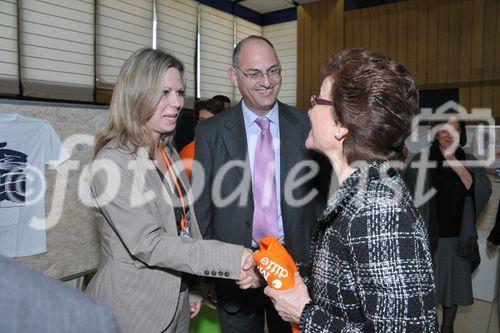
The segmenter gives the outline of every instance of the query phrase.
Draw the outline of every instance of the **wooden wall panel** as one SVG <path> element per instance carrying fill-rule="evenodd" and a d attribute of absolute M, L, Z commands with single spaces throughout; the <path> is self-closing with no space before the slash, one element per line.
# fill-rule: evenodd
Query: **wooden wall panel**
<path fill-rule="evenodd" d="M 388 20 L 388 25 L 387 29 L 388 43 L 389 47 L 388 50 L 387 55 L 394 59 L 398 59 L 398 4 L 394 3 L 387 6 Z"/>
<path fill-rule="evenodd" d="M 472 37 L 473 35 L 471 46 L 471 71 L 470 73 L 472 81 L 476 81 L 481 80 L 482 74 L 482 64 L 483 42 L 484 20 L 484 0 L 473 0 L 472 23 Z"/>
<path fill-rule="evenodd" d="M 495 117 L 500 117 L 500 84 L 499 86 L 498 84 L 494 86 L 493 103 L 493 113 Z"/>
<path fill-rule="evenodd" d="M 470 87 L 466 86 L 463 86 L 459 88 L 459 102 L 462 106 L 468 110 L 470 109 Z"/>
<path fill-rule="evenodd" d="M 328 25 L 328 18 L 329 14 L 328 9 L 328 2 L 320 2 L 320 7 L 319 11 L 320 15 L 319 26 L 319 31 L 324 32 L 319 35 L 319 62 L 322 63 L 327 59 L 328 53 L 328 44 L 334 44 L 334 38 L 333 31 L 330 31 Z"/>
<path fill-rule="evenodd" d="M 327 58 L 330 54 L 338 52 L 344 48 L 344 37 L 345 31 L 349 31 L 352 37 L 355 33 L 353 24 L 348 28 L 344 29 L 344 0 L 331 0 L 311 3 L 297 8 L 298 45 L 297 56 L 297 106 L 304 109 L 308 108 L 310 95 L 319 93 L 320 85 L 324 75 L 323 70 Z M 356 32 L 359 37 L 361 37 L 360 33 Z M 361 22 L 361 15 L 358 20 Z"/>
<path fill-rule="evenodd" d="M 485 0 L 484 13 L 484 27 L 483 40 L 482 69 L 482 80 L 490 80 L 494 79 L 495 45 L 496 24 L 499 24 L 496 15 L 496 8 L 498 4 L 498 0 Z"/>
<path fill-rule="evenodd" d="M 334 31 L 334 43 L 328 49 L 328 53 L 329 55 L 344 49 L 344 23 L 343 19 L 344 15 L 344 9 L 343 0 L 336 0 L 334 1 L 328 1 L 329 6 L 328 7 L 329 16 L 328 21 L 328 28 L 330 32 Z"/>
<path fill-rule="evenodd" d="M 360 10 L 361 24 L 362 33 L 361 44 L 364 48 L 371 49 L 371 45 L 370 24 L 370 17 L 369 8 L 365 8 Z"/>
<path fill-rule="evenodd" d="M 387 30 L 388 32 L 388 17 L 387 6 L 376 6 L 378 7 L 373 7 L 378 9 L 378 14 L 380 18 L 379 25 L 379 51 L 383 54 L 388 54 L 389 44 L 388 35 Z"/>
<path fill-rule="evenodd" d="M 317 91 L 321 74 L 318 68 L 322 66 L 327 56 L 339 50 L 355 47 L 360 47 L 386 54 L 406 66 L 422 89 L 459 88 L 459 101 L 466 107 L 492 107 L 496 115 L 500 116 L 500 99 L 499 95 L 500 77 L 500 0 L 411 0 L 343 12 L 343 0 L 323 0 L 320 2 L 299 6 L 306 15 L 299 15 L 299 41 L 303 38 L 303 45 L 317 49 L 313 52 L 301 51 L 302 55 L 303 80 L 298 81 L 298 93 Z M 315 41 L 311 34 L 313 22 L 319 22 L 318 33 L 326 35 Z M 309 78 L 305 72 L 307 67 L 312 71 Z M 326 54 L 323 42 L 327 38 Z"/>
<path fill-rule="evenodd" d="M 312 32 L 311 41 L 311 88 L 309 91 L 309 95 L 315 93 L 319 90 L 320 84 L 320 76 L 321 66 L 324 62 L 324 58 L 320 59 L 321 54 L 320 53 L 320 39 L 318 35 L 328 33 L 325 31 L 320 31 L 320 8 L 321 2 L 316 2 L 312 4 L 311 34 Z"/>
<path fill-rule="evenodd" d="M 307 101 L 308 97 L 311 93 L 312 82 L 311 78 L 312 62 L 312 47 L 313 47 L 311 35 L 312 29 L 311 24 L 312 26 L 312 20 L 310 11 L 306 11 L 304 26 L 305 34 L 307 36 L 304 41 L 304 58 L 305 62 L 304 71 L 304 82 L 303 80 L 304 87 L 303 91 L 304 95 L 303 98 Z M 303 105 L 307 105 L 307 102 L 304 104 L 299 104 L 298 100 L 296 105 L 300 106 Z M 301 102 L 305 101 L 300 101 Z"/>
<path fill-rule="evenodd" d="M 297 97 L 297 106 L 301 105 L 301 104 L 304 99 L 304 69 L 305 65 L 304 50 L 304 45 L 305 35 L 304 31 L 305 19 L 304 20 L 305 11 L 303 7 L 299 6 L 297 9 Z"/>
<path fill-rule="evenodd" d="M 493 98 L 494 86 L 486 84 L 483 84 L 483 85 L 481 89 L 481 100 L 480 107 L 485 107 L 483 108 L 492 107 L 493 105 Z"/>
<path fill-rule="evenodd" d="M 447 82 L 451 83 L 458 82 L 459 77 L 459 73 L 460 35 L 460 0 L 450 0 L 449 6 L 448 29 L 449 33 L 448 34 L 448 65 Z"/>
<path fill-rule="evenodd" d="M 416 78 L 417 71 L 417 67 L 418 59 L 417 61 L 418 47 L 418 15 L 417 0 L 409 0 L 408 3 L 408 29 L 407 33 L 408 41 L 408 49 L 407 68 L 412 75 Z"/>
<path fill-rule="evenodd" d="M 496 1 L 493 2 L 497 2 L 496 11 L 496 22 L 497 20 L 496 28 L 495 49 L 494 74 L 494 76 L 496 79 L 500 78 L 500 23 L 497 22 L 500 20 L 500 4 Z M 486 47 L 491 47 L 487 45 Z"/>
<path fill-rule="evenodd" d="M 398 24 L 397 28 L 398 34 L 398 53 L 395 58 L 401 63 L 406 65 L 408 62 L 408 3 L 405 1 L 397 3 L 398 7 L 398 16 L 397 20 Z"/>
<path fill-rule="evenodd" d="M 370 25 L 369 23 L 370 35 L 370 46 L 371 50 L 378 52 L 380 52 L 380 18 L 379 16 L 377 7 L 372 7 L 370 8 L 369 9 L 369 19 Z"/>
<path fill-rule="evenodd" d="M 417 65 L 417 70 L 416 77 L 417 83 L 422 83 L 427 82 L 427 46 L 428 42 L 427 35 L 427 21 L 428 17 L 427 6 L 427 1 L 418 1 L 417 4 L 418 29 L 417 42 L 418 48 L 417 52 L 418 56 Z"/>
<path fill-rule="evenodd" d="M 353 30 L 353 34 L 352 47 L 358 48 L 363 46 L 362 41 L 362 35 L 363 37 L 362 31 L 362 27 L 361 12 L 357 10 L 353 11 L 352 20 Z"/>
<path fill-rule="evenodd" d="M 428 3 L 427 31 L 427 78 L 426 83 L 431 82 L 437 82 L 437 74 L 438 52 L 438 11 L 438 1 L 434 1 L 430 0 Z"/>
<path fill-rule="evenodd" d="M 345 23 L 344 26 L 345 33 L 344 38 L 344 46 L 346 49 L 354 47 L 353 37 L 354 33 L 353 15 L 353 11 L 349 11 L 345 13 L 344 20 Z"/>
<path fill-rule="evenodd" d="M 482 107 L 481 102 L 482 104 L 482 86 L 480 85 L 472 85 L 474 86 L 470 86 L 470 102 L 469 112 L 471 108 Z"/>
<path fill-rule="evenodd" d="M 461 0 L 460 17 L 460 37 L 461 35 L 460 44 L 460 63 L 459 82 L 470 82 L 470 62 L 472 35 L 472 10 L 473 0 Z"/>
<path fill-rule="evenodd" d="M 437 58 L 437 70 L 436 83 L 444 83 L 447 81 L 448 67 L 448 55 L 449 27 L 448 23 L 449 13 L 448 11 L 449 7 L 449 0 L 439 0 L 435 2 L 437 2 L 438 10 L 438 23 L 437 28 L 438 35 Z"/>

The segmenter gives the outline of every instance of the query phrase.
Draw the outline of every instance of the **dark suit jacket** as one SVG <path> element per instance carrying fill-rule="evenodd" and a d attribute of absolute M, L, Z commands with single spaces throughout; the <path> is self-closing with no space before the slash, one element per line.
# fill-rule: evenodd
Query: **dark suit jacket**
<path fill-rule="evenodd" d="M 195 159 L 204 167 L 205 177 L 202 189 L 196 188 L 196 170 L 192 170 L 194 193 L 202 192 L 196 201 L 194 206 L 200 229 L 204 237 L 213 238 L 226 242 L 243 245 L 247 248 L 251 247 L 252 238 L 253 202 L 250 167 L 247 157 L 247 142 L 241 102 L 237 106 L 216 116 L 202 122 L 197 129 L 195 139 L 196 144 Z M 308 261 L 310 241 L 317 224 L 316 219 L 324 208 L 331 170 L 329 164 L 316 153 L 306 149 L 304 144 L 310 129 L 310 123 L 306 113 L 279 102 L 280 154 L 281 209 L 286 248 L 297 262 Z M 291 184 L 285 186 L 286 177 L 295 165 L 303 160 L 314 160 L 321 163 L 321 173 L 293 190 L 293 198 L 304 198 L 311 190 L 320 187 L 320 194 L 306 204 L 296 207 L 289 205 L 285 199 L 285 194 Z M 239 190 L 241 195 L 237 199 L 222 207 L 214 206 L 212 187 L 219 193 L 221 198 L 226 198 L 232 193 Z M 240 167 L 230 168 L 220 182 L 217 173 L 224 171 L 223 166 L 230 161 L 239 161 Z M 238 293 L 235 287 L 227 285 L 227 288 L 223 288 L 226 295 L 218 295 L 223 299 L 230 293 Z M 309 169 L 301 168 L 295 179 L 307 173 Z M 230 297 L 237 301 L 239 297 Z"/>
<path fill-rule="evenodd" d="M 44 275 L 28 268 L 22 264 L 10 259 L 0 256 L 0 332 L 38 332 L 42 333 L 65 332 L 69 333 L 74 332 L 94 332 L 99 333 L 120 331 L 113 313 L 102 303 L 78 291 Z"/>

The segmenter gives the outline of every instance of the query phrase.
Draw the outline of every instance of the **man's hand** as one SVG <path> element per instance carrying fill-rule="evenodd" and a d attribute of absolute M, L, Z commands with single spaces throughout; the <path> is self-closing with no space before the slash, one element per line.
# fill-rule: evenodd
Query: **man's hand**
<path fill-rule="evenodd" d="M 264 289 L 264 293 L 271 298 L 275 308 L 282 319 L 294 324 L 298 324 L 305 305 L 311 301 L 307 288 L 297 271 L 294 276 L 295 284 L 292 289 L 282 291 L 273 289 L 269 286 Z"/>
<path fill-rule="evenodd" d="M 218 304 L 214 281 L 211 279 L 206 279 L 201 282 L 200 290 L 201 288 L 201 294 L 203 298 L 202 303 L 210 308 L 215 309 L 217 308 L 217 302 Z"/>
<path fill-rule="evenodd" d="M 243 252 L 242 259 L 242 264 L 241 268 L 240 277 L 235 283 L 242 289 L 257 288 L 262 285 L 262 279 L 256 268 L 253 260 L 252 255 L 253 254 L 251 250 L 245 248 Z"/>

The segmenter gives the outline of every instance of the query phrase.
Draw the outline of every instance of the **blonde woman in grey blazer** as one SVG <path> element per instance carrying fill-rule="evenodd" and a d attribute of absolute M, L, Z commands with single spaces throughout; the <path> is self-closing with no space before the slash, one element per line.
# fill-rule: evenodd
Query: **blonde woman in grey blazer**
<path fill-rule="evenodd" d="M 91 190 L 100 214 L 99 225 L 101 236 L 101 259 L 97 273 L 88 287 L 88 292 L 93 296 L 104 301 L 115 313 L 122 332 L 188 332 L 189 318 L 199 313 L 200 299 L 191 290 L 193 275 L 233 279 L 242 288 L 247 288 L 256 283 L 257 277 L 250 258 L 251 251 L 240 246 L 202 239 L 191 204 L 193 200 L 188 181 L 172 143 L 176 122 L 183 104 L 184 85 L 182 63 L 174 57 L 160 50 L 142 49 L 133 54 L 125 63 L 119 74 L 112 98 L 108 122 L 95 139 L 95 158 L 92 167 Z"/>

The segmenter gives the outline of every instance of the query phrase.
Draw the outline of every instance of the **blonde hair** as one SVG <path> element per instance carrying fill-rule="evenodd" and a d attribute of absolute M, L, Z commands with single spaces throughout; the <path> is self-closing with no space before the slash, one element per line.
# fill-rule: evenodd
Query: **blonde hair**
<path fill-rule="evenodd" d="M 163 51 L 149 48 L 142 48 L 132 54 L 125 62 L 121 69 L 116 82 L 112 97 L 107 121 L 104 127 L 96 136 L 94 142 L 94 156 L 111 140 L 116 139 L 118 148 L 126 150 L 127 145 L 133 145 L 131 153 L 135 153 L 139 147 L 148 147 L 151 155 L 154 143 L 151 134 L 144 125 L 153 116 L 156 107 L 162 97 L 165 72 L 170 68 L 177 68 L 184 80 L 184 68 L 182 63 L 175 57 Z M 164 145 L 171 145 L 173 140 L 173 132 L 161 135 L 160 142 Z"/>

